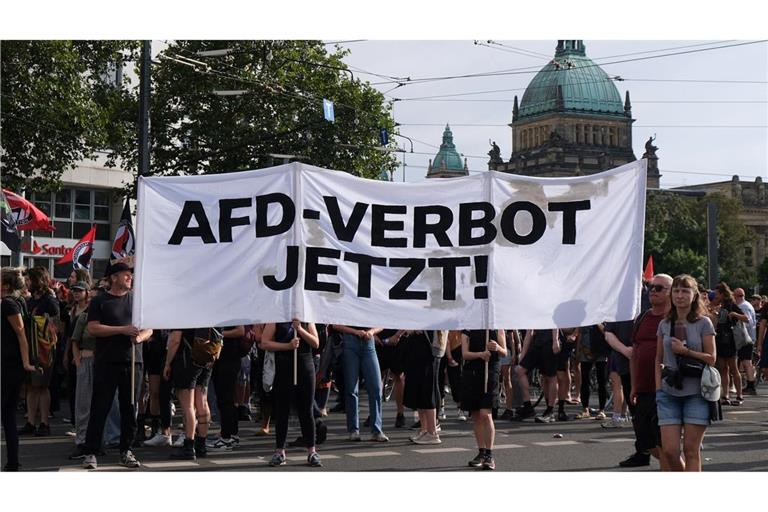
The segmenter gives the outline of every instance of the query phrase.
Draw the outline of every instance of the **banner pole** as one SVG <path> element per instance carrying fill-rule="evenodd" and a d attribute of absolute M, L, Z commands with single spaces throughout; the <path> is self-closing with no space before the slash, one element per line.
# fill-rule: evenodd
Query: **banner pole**
<path fill-rule="evenodd" d="M 484 393 L 488 393 L 488 379 L 489 365 L 489 361 L 486 360 L 484 366 Z M 490 330 L 486 329 L 486 351 L 487 349 L 487 345 L 489 341 L 489 331 Z"/>
<path fill-rule="evenodd" d="M 293 385 L 296 386 L 297 384 L 297 355 L 298 349 L 294 349 L 293 360 Z"/>
<path fill-rule="evenodd" d="M 135 350 L 135 346 L 132 342 L 131 353 L 131 405 L 135 405 Z"/>

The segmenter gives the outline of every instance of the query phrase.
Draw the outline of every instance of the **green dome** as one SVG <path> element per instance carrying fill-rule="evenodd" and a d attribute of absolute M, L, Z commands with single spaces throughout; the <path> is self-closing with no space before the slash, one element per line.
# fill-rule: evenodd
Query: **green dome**
<path fill-rule="evenodd" d="M 437 170 L 443 169 L 450 170 L 463 171 L 464 165 L 461 157 L 457 151 L 453 142 L 453 136 L 449 126 L 447 124 L 443 134 L 443 141 L 437 154 L 436 155 L 432 164 L 432 169 Z"/>
<path fill-rule="evenodd" d="M 579 40 L 560 40 L 558 44 L 554 59 L 540 70 L 527 87 L 520 105 L 517 120 L 555 112 L 567 112 L 617 116 L 626 116 L 621 97 L 614 83 L 602 69 L 586 56 L 583 42 Z"/>

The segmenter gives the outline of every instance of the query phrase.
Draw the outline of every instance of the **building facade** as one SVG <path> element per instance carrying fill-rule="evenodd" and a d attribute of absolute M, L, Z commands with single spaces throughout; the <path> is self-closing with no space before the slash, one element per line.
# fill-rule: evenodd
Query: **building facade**
<path fill-rule="evenodd" d="M 449 125 L 447 124 L 444 130 L 440 148 L 434 159 L 430 158 L 426 178 L 448 178 L 464 176 L 468 175 L 467 159 L 462 160 L 461 156 L 457 150 L 453 140 L 453 135 Z"/>

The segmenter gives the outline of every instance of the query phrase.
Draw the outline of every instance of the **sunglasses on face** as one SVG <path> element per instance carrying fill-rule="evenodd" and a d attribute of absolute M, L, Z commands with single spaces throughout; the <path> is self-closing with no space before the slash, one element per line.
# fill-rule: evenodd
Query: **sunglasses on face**
<path fill-rule="evenodd" d="M 649 291 L 654 292 L 661 292 L 668 288 L 667 287 L 663 285 L 653 285 L 649 286 Z"/>

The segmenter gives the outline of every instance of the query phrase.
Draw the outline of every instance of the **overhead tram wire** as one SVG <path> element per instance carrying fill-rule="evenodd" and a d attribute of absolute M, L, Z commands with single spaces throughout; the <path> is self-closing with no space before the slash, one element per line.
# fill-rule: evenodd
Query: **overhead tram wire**
<path fill-rule="evenodd" d="M 633 100 L 631 104 L 755 104 L 768 103 L 768 100 Z M 511 99 L 408 99 L 408 101 L 427 102 L 488 102 L 511 103 L 515 100 Z"/>
<path fill-rule="evenodd" d="M 634 128 L 702 128 L 725 129 L 731 128 L 738 129 L 750 129 L 757 128 L 759 129 L 768 128 L 768 125 L 633 125 Z M 451 123 L 451 126 L 460 127 L 508 127 L 509 123 L 500 124 L 480 123 Z M 444 126 L 444 123 L 398 123 L 399 126 Z"/>

